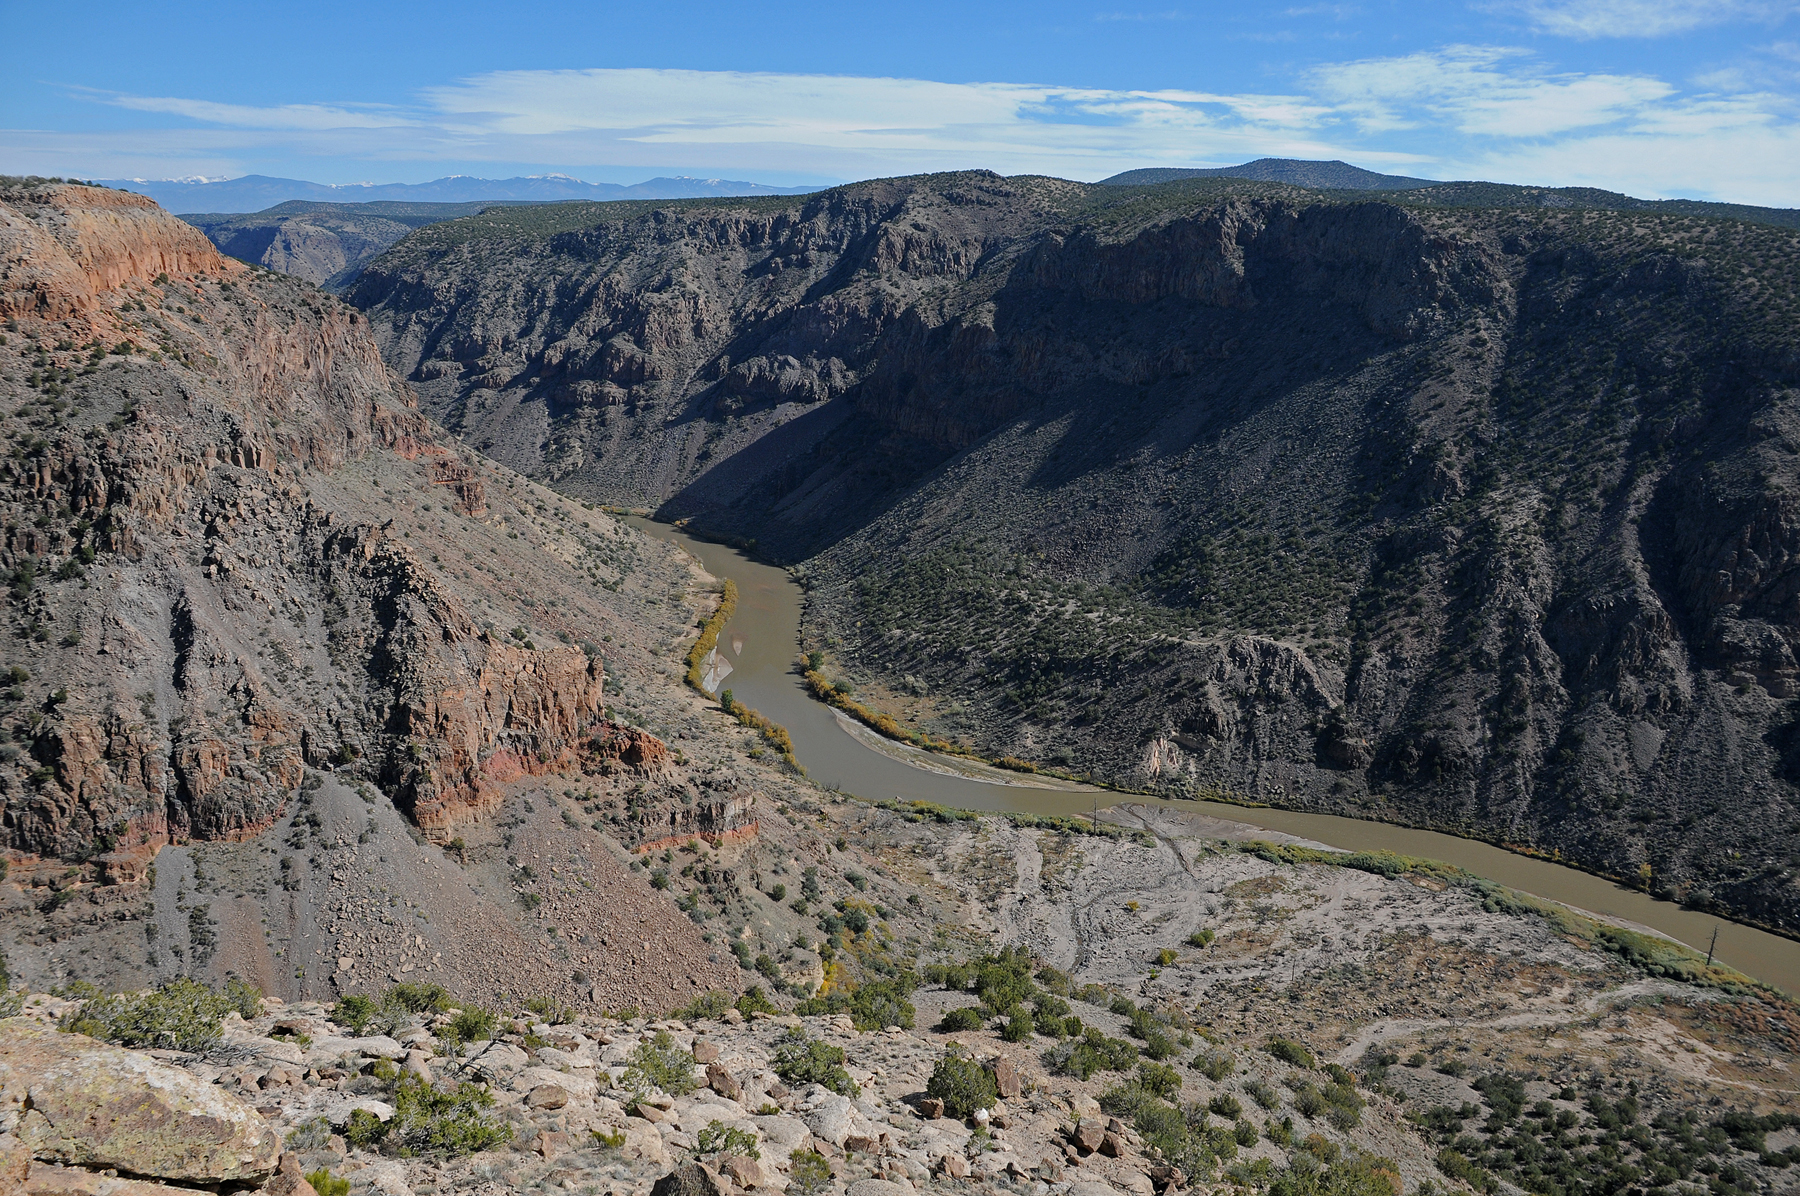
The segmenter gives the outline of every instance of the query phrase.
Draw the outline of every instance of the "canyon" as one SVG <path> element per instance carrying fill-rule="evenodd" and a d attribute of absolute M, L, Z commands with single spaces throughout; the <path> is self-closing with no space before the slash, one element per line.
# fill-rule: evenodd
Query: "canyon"
<path fill-rule="evenodd" d="M 1141 792 L 1256 801 L 1445 830 L 1547 855 L 1779 930 L 1798 917 L 1792 578 L 1797 247 L 1791 213 L 1487 184 L 1433 184 L 1371 194 L 1214 176 L 1118 186 L 970 172 L 857 184 L 808 197 L 515 208 L 422 229 L 370 264 L 347 295 L 428 412 L 481 451 L 579 500 L 645 509 L 791 566 L 809 592 L 802 649 L 821 652 L 825 676 L 913 731 Z"/>
<path fill-rule="evenodd" d="M 1470 397 L 1471 377 L 1498 368 L 1456 313 L 1500 300 L 1536 310 L 1486 212 L 1332 199 L 1257 181 L 1202 179 L 1144 191 L 973 175 L 876 183 L 802 201 L 492 211 L 423 229 L 369 267 L 348 303 L 300 279 L 236 261 L 138 195 L 29 180 L 0 186 L 0 564 L 9 646 L 0 662 L 0 1182 L 38 1196 L 258 1190 L 268 1196 L 579 1192 L 894 1196 L 933 1190 L 1112 1196 L 1235 1189 L 1383 1196 L 1446 1190 L 1781 1192 L 1800 1158 L 1794 1004 L 1781 992 L 1653 932 L 1554 906 L 1429 859 L 1343 851 L 1156 803 L 1068 818 L 862 801 L 812 783 L 767 719 L 690 686 L 688 665 L 744 658 L 721 608 L 737 591 L 608 508 L 654 502 L 701 528 L 795 554 L 819 681 L 914 725 L 1116 776 L 1172 797 L 1224 790 L 1426 820 L 1462 809 L 1473 834 L 1500 805 L 1450 801 L 1471 769 L 1441 750 L 1402 772 L 1391 727 L 1427 696 L 1523 695 L 1502 755 L 1525 784 L 1533 744 L 1580 713 L 1566 775 L 1639 768 L 1641 804 L 1718 783 L 1717 735 L 1769 776 L 1706 814 L 1712 845 L 1653 864 L 1647 883 L 1706 883 L 1758 916 L 1785 898 L 1771 870 L 1739 889 L 1709 851 L 1773 850 L 1788 782 L 1741 734 L 1785 701 L 1782 480 L 1785 340 L 1678 333 L 1703 269 L 1642 257 L 1663 360 L 1775 379 L 1731 389 L 1646 466 L 1620 446 L 1637 497 L 1596 522 L 1568 486 L 1560 526 L 1519 497 L 1501 426 Z M 502 330 L 533 298 L 400 269 L 421 244 L 487 271 L 501 237 L 514 272 L 629 248 L 567 311 L 592 322 L 555 350 Z M 1230 539 L 1158 568 L 1204 493 L 1312 515 L 1272 548 Z M 1306 633 L 1268 571 L 1323 542 L 1358 586 L 1437 596 L 1474 631 L 1451 642 L 1423 603 L 1372 604 L 1346 580 L 1305 573 Z M 1445 447 L 1402 469 L 1361 467 L 1362 522 L 1339 520 L 1332 458 L 1391 443 L 1424 408 Z M 1180 412 L 1241 420 L 1176 469 L 1116 450 L 1125 430 L 1175 445 Z M 1250 434 L 1297 404 L 1323 427 L 1300 465 Z M 472 331 L 400 372 L 390 362 L 435 340 L 429 319 L 396 315 L 399 294 Z M 1686 745 L 1665 789 L 1643 723 Z M 548 388 L 594 417 L 547 436 Z M 1291 352 L 1259 348 L 1257 312 L 1279 306 Z M 677 265 L 747 280 L 727 306 Z M 1616 598 L 1572 608 L 1560 596 L 1577 574 Z M 1025 653 L 1066 680 L 1021 691 Z M 1718 412 L 1742 412 L 1769 435 L 1748 441 Z M 1168 387 L 1214 387 L 1184 407 Z"/>

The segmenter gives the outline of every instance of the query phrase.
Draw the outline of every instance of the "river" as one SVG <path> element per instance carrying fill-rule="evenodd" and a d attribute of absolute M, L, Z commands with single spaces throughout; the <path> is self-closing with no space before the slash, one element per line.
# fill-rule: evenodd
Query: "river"
<path fill-rule="evenodd" d="M 646 519 L 629 519 L 640 531 L 687 549 L 715 576 L 732 578 L 740 591 L 736 612 L 720 637 L 720 653 L 733 667 L 721 687 L 791 731 L 797 757 L 815 782 L 866 799 L 919 799 L 974 810 L 1077 814 L 1124 801 L 1154 802 L 1266 828 L 1348 850 L 1383 850 L 1444 861 L 1516 889 L 1578 909 L 1647 926 L 1705 952 L 1716 929 L 1719 961 L 1791 993 L 1800 994 L 1800 942 L 1655 899 L 1585 872 L 1450 835 L 1337 816 L 1189 801 L 1166 801 L 1106 791 L 996 784 L 912 766 L 869 746 L 845 729 L 841 716 L 808 696 L 793 668 L 797 656 L 802 592 L 785 571 Z"/>

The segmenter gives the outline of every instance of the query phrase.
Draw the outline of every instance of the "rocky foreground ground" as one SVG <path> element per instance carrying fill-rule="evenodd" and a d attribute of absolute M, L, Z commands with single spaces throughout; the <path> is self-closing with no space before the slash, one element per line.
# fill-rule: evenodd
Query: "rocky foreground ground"
<path fill-rule="evenodd" d="M 0 1023 L 0 1123 L 14 1156 L 33 1155 L 20 1191 L 135 1196 L 256 1183 L 287 1196 L 310 1174 L 318 1192 L 393 1196 L 566 1190 L 592 1194 L 784 1191 L 892 1196 L 930 1189 L 1092 1196 L 1312 1184 L 1365 1196 L 1449 1188 L 1551 1192 L 1543 1177 L 1561 1165 L 1565 1191 L 1779 1192 L 1793 1189 L 1796 1010 L 1782 998 L 1721 973 L 1678 976 L 1685 956 L 1670 943 L 1658 976 L 1572 923 L 1495 903 L 1494 892 L 1425 866 L 1391 875 L 1309 858 L 1302 846 L 1218 838 L 1231 825 L 1129 809 L 1089 832 L 845 804 L 819 806 L 817 823 L 856 834 L 870 901 L 911 890 L 944 912 L 929 938 L 874 917 L 858 928 L 856 896 L 822 904 L 830 991 L 797 1006 L 790 995 L 703 998 L 671 1017 L 597 1016 L 545 999 L 496 1010 L 405 986 L 335 1002 L 258 1000 L 222 1016 L 218 1041 L 132 1053 L 47 1027 L 115 1026 L 79 993 L 28 996 L 21 1015 Z M 203 1174 L 80 1143 L 112 1115 L 69 1115 L 83 1101 L 140 1103 L 144 1086 L 207 1113 L 200 1147 L 172 1153 L 243 1160 Z M 965 1058 L 986 1077 L 977 1110 L 935 1097 L 946 1058 Z M 42 1060 L 98 1051 L 111 1061 L 59 1071 Z M 1098 1053 L 1092 1071 L 1071 1061 L 1086 1042 Z M 156 1135 L 114 1134 L 134 1151 Z"/>

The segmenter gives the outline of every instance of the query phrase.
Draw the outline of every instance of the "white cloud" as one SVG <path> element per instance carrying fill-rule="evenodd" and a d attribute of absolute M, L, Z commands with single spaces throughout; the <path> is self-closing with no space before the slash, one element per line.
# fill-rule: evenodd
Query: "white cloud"
<path fill-rule="evenodd" d="M 1460 133 L 1484 136 L 1539 137 L 1607 124 L 1633 115 L 1675 92 L 1670 84 L 1647 76 L 1596 74 L 1545 74 L 1520 61 L 1523 52 L 1495 47 L 1453 46 L 1442 50 L 1338 64 L 1319 69 L 1313 74 L 1321 93 L 1365 130 L 1375 132 L 1447 123 Z"/>
<path fill-rule="evenodd" d="M 1577 39 L 1663 37 L 1687 32 L 1701 27 L 1743 21 L 1774 21 L 1796 9 L 1792 0 L 1513 0 L 1492 6 L 1503 11 L 1517 12 L 1539 31 Z"/>

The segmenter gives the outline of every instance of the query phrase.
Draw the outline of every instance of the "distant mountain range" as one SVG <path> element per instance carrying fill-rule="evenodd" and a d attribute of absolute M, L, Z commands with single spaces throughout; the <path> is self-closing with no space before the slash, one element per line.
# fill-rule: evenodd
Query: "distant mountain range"
<path fill-rule="evenodd" d="M 258 175 L 220 180 L 189 179 L 169 180 L 119 179 L 99 180 L 100 185 L 147 195 L 171 212 L 254 213 L 291 200 L 338 203 L 383 201 L 461 203 L 504 201 L 549 202 L 576 200 L 600 201 L 803 194 L 822 189 L 817 187 L 780 188 L 741 180 L 657 177 L 634 185 L 585 182 L 563 174 L 492 180 L 453 175 L 422 184 L 328 184 Z"/>
<path fill-rule="evenodd" d="M 1434 185 L 1434 180 L 1377 173 L 1336 160 L 1321 161 L 1263 158 L 1235 166 L 1215 168 L 1149 168 L 1126 171 L 1100 181 L 1105 185 L 1152 185 L 1192 178 L 1225 177 L 1284 183 L 1322 189 L 1363 190 L 1404 190 Z"/>

